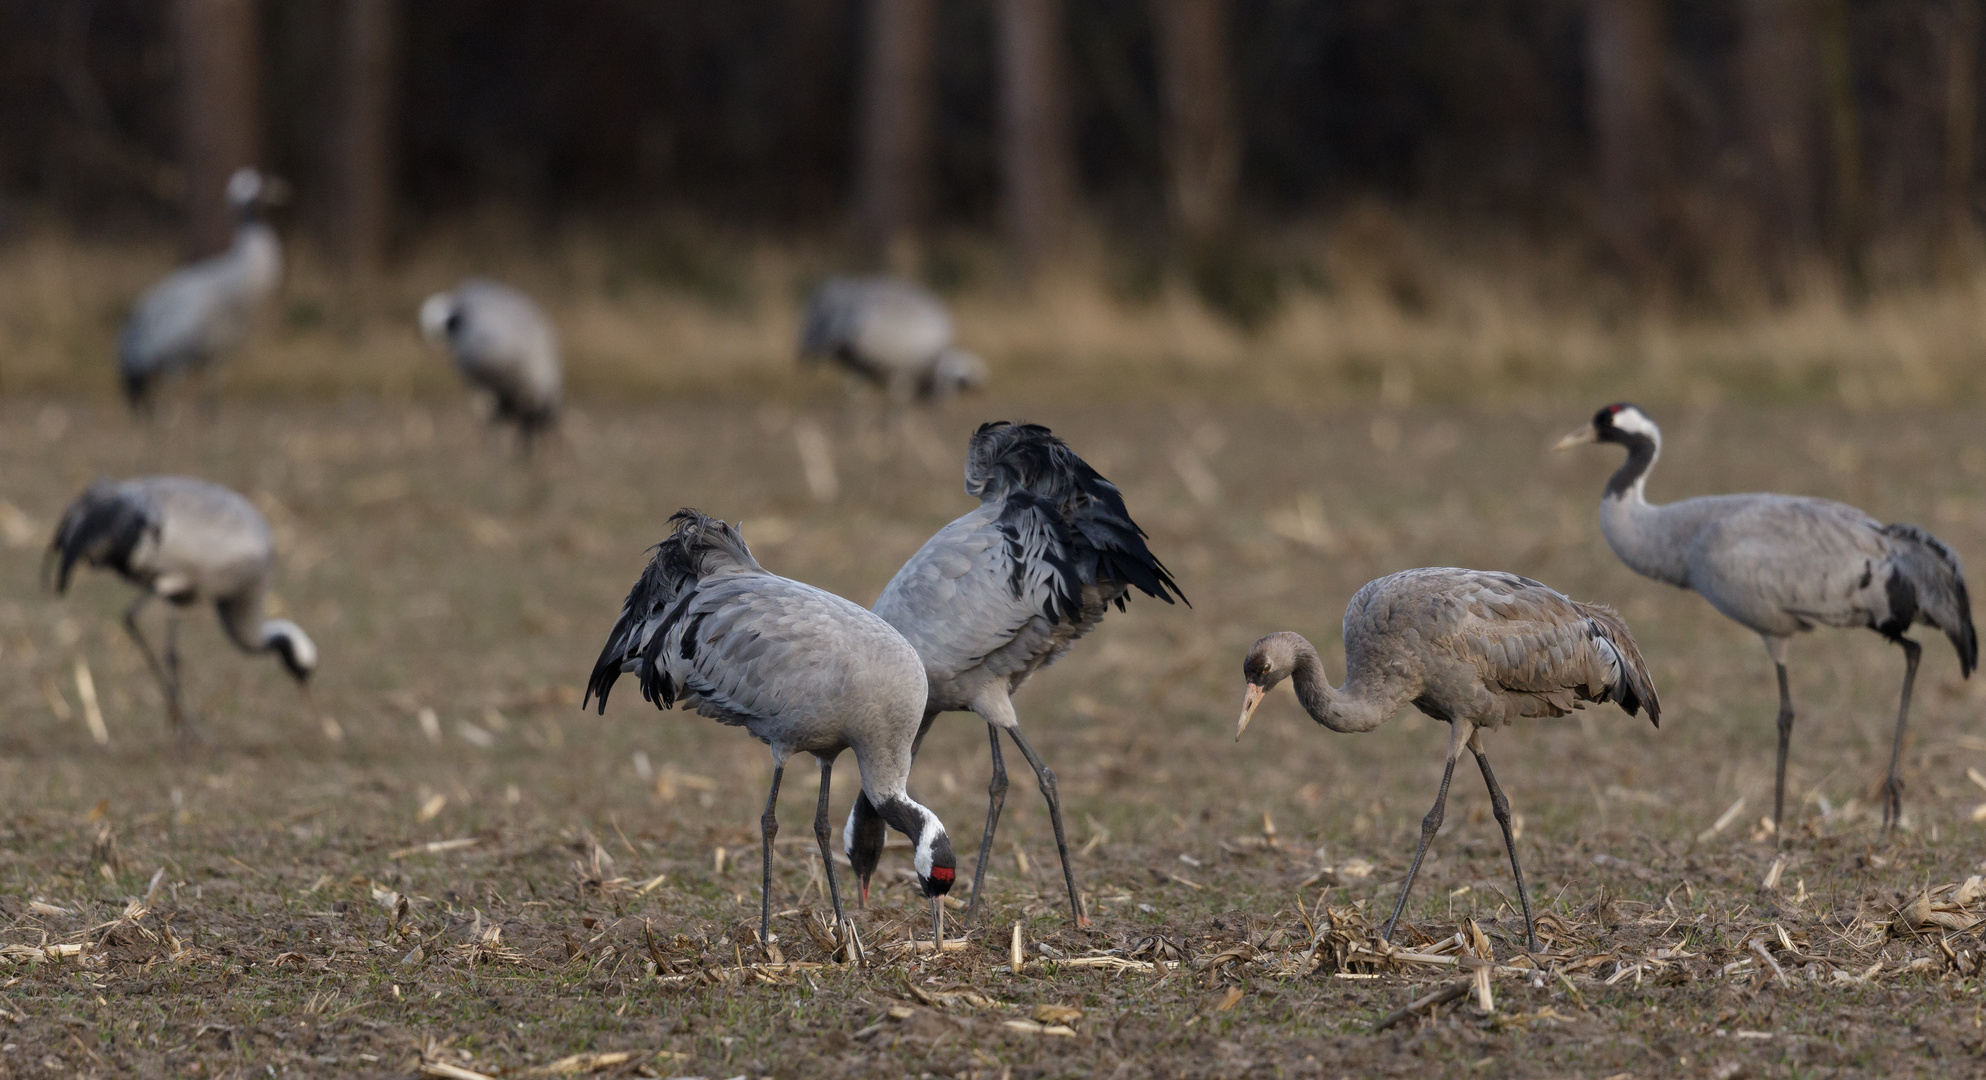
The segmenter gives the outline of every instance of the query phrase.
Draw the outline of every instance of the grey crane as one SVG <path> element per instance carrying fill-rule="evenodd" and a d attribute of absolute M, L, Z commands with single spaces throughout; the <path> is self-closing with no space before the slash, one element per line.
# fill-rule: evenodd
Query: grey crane
<path fill-rule="evenodd" d="M 755 560 L 738 530 L 687 507 L 670 518 L 673 527 L 633 586 L 590 677 L 583 706 L 597 696 L 602 715 L 619 674 L 634 673 L 644 698 L 662 709 L 681 704 L 723 724 L 744 727 L 772 750 L 773 777 L 763 817 L 762 938 L 770 943 L 771 856 L 777 828 L 775 809 L 785 763 L 794 752 L 812 753 L 820 766 L 820 787 L 814 824 L 839 929 L 846 925 L 836 882 L 828 813 L 832 765 L 842 750 L 853 749 L 862 778 L 862 795 L 889 824 L 911 837 L 922 893 L 932 901 L 935 939 L 942 939 L 942 899 L 955 878 L 955 860 L 944 826 L 935 814 L 909 797 L 906 784 L 926 692 L 924 671 L 909 643 L 877 615 L 829 592 L 770 573 Z"/>
<path fill-rule="evenodd" d="M 981 425 L 971 440 L 965 468 L 965 490 L 981 505 L 942 528 L 912 556 L 886 587 L 873 608 L 916 648 L 930 685 L 918 742 L 939 713 L 971 710 L 987 723 L 993 765 L 989 806 L 967 919 L 974 916 L 1008 784 L 999 737 L 1006 731 L 1036 773 L 1047 804 L 1076 923 L 1088 925 L 1073 876 L 1054 774 L 1022 733 L 1010 698 L 1034 672 L 1056 660 L 1099 624 L 1110 604 L 1122 610 L 1131 588 L 1169 603 L 1185 597 L 1164 565 L 1151 553 L 1119 490 L 1043 426 L 1000 421 Z M 853 862 L 866 890 L 882 846 L 882 827 L 869 806 L 858 800 L 847 825 Z"/>
<path fill-rule="evenodd" d="M 470 278 L 451 291 L 432 294 L 422 304 L 418 315 L 422 333 L 431 343 L 446 348 L 466 381 L 493 394 L 496 402 L 495 419 L 515 423 L 527 451 L 535 434 L 555 424 L 562 397 L 562 366 L 557 335 L 549 320 L 531 299 L 514 288 L 487 279 Z"/>
<path fill-rule="evenodd" d="M 1292 679 L 1297 698 L 1314 720 L 1335 732 L 1372 732 L 1408 703 L 1452 727 L 1443 778 L 1435 804 L 1423 821 L 1420 840 L 1384 935 L 1390 941 L 1429 843 L 1441 826 L 1452 773 L 1464 745 L 1473 753 L 1490 794 L 1495 817 L 1502 829 L 1524 913 L 1528 947 L 1535 953 L 1537 944 L 1527 889 L 1516 849 L 1508 802 L 1488 763 L 1480 735 L 1524 718 L 1563 716 L 1589 702 L 1614 702 L 1632 717 L 1642 708 L 1659 727 L 1660 702 L 1626 624 L 1610 608 L 1576 602 L 1537 581 L 1507 573 L 1453 568 L 1418 568 L 1389 575 L 1365 584 L 1349 602 L 1342 622 L 1347 674 L 1341 687 L 1330 686 L 1316 648 L 1295 632 L 1274 633 L 1255 642 L 1244 658 L 1245 696 L 1235 736 L 1239 739 L 1265 695 L 1285 679 Z"/>
<path fill-rule="evenodd" d="M 1880 523 L 1854 507 L 1827 500 L 1770 493 L 1704 496 L 1661 505 L 1648 503 L 1644 486 L 1661 450 L 1661 431 L 1645 412 L 1630 403 L 1614 403 L 1599 410 L 1590 422 L 1558 441 L 1556 450 L 1605 441 L 1626 447 L 1628 459 L 1607 483 L 1601 502 L 1601 529 L 1610 547 L 1629 568 L 1649 578 L 1697 592 L 1721 613 L 1760 635 L 1776 669 L 1780 701 L 1773 823 L 1777 834 L 1782 820 L 1789 741 L 1795 715 L 1789 691 L 1786 646 L 1792 636 L 1818 626 L 1870 628 L 1904 650 L 1906 664 L 1885 791 L 1885 825 L 1894 826 L 1901 817 L 1901 759 L 1912 689 L 1923 648 L 1904 634 L 1916 623 L 1942 630 L 1953 643 L 1965 677 L 1977 666 L 1978 646 L 1960 562 L 1950 548 L 1917 525 Z"/>
<path fill-rule="evenodd" d="M 119 339 L 119 362 L 126 398 L 135 411 L 148 409 L 158 379 L 171 374 L 205 368 L 243 344 L 257 316 L 281 282 L 283 263 L 280 240 L 260 214 L 263 207 L 284 201 L 285 186 L 253 169 L 238 169 L 229 180 L 226 195 L 238 218 L 231 247 L 226 251 L 177 270 L 154 285 L 139 300 Z"/>
<path fill-rule="evenodd" d="M 981 358 L 954 346 L 954 322 L 942 301 L 921 287 L 890 277 L 835 277 L 824 282 L 812 295 L 805 314 L 799 348 L 802 359 L 831 359 L 852 372 L 885 389 L 896 402 L 946 400 L 965 390 L 983 388 L 989 374 Z"/>
<path fill-rule="evenodd" d="M 164 599 L 175 609 L 211 601 L 230 640 L 245 653 L 273 653 L 302 689 L 318 666 L 318 651 L 312 639 L 292 620 L 265 617 L 264 602 L 274 562 L 272 536 L 264 518 L 244 497 L 220 485 L 193 478 L 166 475 L 93 483 L 67 508 L 44 560 L 43 577 L 52 577 L 55 591 L 65 594 L 76 562 L 111 569 L 142 590 L 125 612 L 122 623 L 146 659 L 166 699 L 169 720 L 175 731 L 186 731 L 177 648 L 177 616 L 168 615 L 164 657 L 154 651 L 139 627 L 138 615 L 153 598 Z"/>

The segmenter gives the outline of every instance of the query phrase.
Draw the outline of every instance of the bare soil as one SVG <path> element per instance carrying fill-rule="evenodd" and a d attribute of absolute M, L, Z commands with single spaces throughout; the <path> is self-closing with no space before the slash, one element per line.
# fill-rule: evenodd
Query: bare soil
<path fill-rule="evenodd" d="M 1613 454 L 1550 455 L 1545 448 L 1600 403 L 1553 412 L 1300 412 L 1151 405 L 1030 408 L 1117 483 L 1194 606 L 1135 601 L 1016 698 L 1023 724 L 1058 774 L 1094 930 L 1070 926 L 1044 807 L 1019 758 L 984 907 L 962 948 L 935 957 L 896 947 L 929 924 L 897 850 L 859 923 L 871 962 L 836 964 L 823 944 L 810 769 L 789 772 L 774 868 L 780 965 L 755 941 L 765 750 L 735 730 L 618 694 L 604 717 L 578 711 L 578 688 L 649 545 L 682 504 L 738 521 L 767 567 L 867 602 L 932 530 L 967 508 L 958 465 L 971 426 L 1009 408 L 979 399 L 932 418 L 895 419 L 871 405 L 577 407 L 562 445 L 526 464 L 456 405 L 172 406 L 149 428 L 98 402 L 13 400 L 0 417 L 0 1075 L 524 1075 L 881 1076 L 1928 1076 L 1977 1072 L 1985 1044 L 1978 889 L 1925 893 L 1982 873 L 1986 678 L 1963 682 L 1948 645 L 1928 637 L 1907 759 L 1906 828 L 1884 835 L 1871 796 L 1888 756 L 1902 656 L 1871 633 L 1826 631 L 1795 643 L 1791 828 L 1782 849 L 1758 825 L 1770 808 L 1775 695 L 1764 649 L 1696 597 L 1633 576 L 1599 538 L 1595 503 Z M 1240 654 L 1260 633 L 1304 631 L 1339 671 L 1338 614 L 1359 583 L 1426 563 L 1510 569 L 1622 610 L 1650 660 L 1666 709 L 1660 730 L 1607 708 L 1495 734 L 1488 750 L 1523 824 L 1520 845 L 1547 948 L 1525 958 L 1508 865 L 1480 783 L 1465 765 L 1409 906 L 1400 946 L 1430 955 L 1458 933 L 1502 962 L 1486 1012 L 1473 992 L 1374 1033 L 1382 1016 L 1469 974 L 1372 952 L 1440 775 L 1446 728 L 1411 711 L 1367 737 L 1312 726 L 1283 690 L 1236 744 Z M 105 574 L 83 574 L 65 599 L 38 588 L 40 553 L 65 502 L 98 474 L 194 472 L 248 491 L 273 521 L 283 556 L 276 603 L 315 635 L 324 657 L 314 699 L 344 735 L 334 742 L 273 661 L 235 655 L 204 610 L 182 617 L 198 740 L 180 745 L 119 618 L 131 591 Z M 1658 410 L 1668 436 L 1654 497 L 1768 488 L 1822 494 L 1933 529 L 1974 566 L 1986 565 L 1986 413 L 1723 408 Z M 983 724 L 965 715 L 940 721 L 912 779 L 967 853 L 977 845 L 988 774 Z M 833 449 L 838 494 L 816 500 L 795 452 L 797 423 L 815 424 Z M 845 759 L 832 792 L 837 825 L 857 782 Z M 82 685 L 92 686 L 109 744 L 93 741 Z"/>

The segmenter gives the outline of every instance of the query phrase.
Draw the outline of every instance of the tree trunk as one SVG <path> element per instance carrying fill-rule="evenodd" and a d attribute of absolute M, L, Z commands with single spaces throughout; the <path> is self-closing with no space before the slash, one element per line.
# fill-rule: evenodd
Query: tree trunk
<path fill-rule="evenodd" d="M 1040 266 L 1062 239 L 1072 201 L 1073 175 L 1062 67 L 1062 12 L 1060 0 L 996 0 L 994 8 L 1001 107 L 1001 168 L 1006 216 L 1015 268 L 1024 276 Z"/>
<path fill-rule="evenodd" d="M 390 236 L 394 190 L 393 115 L 398 19 L 398 0 L 342 0 L 338 23 L 336 88 L 337 110 L 332 132 L 330 212 L 328 236 L 332 250 L 349 270 L 374 271 L 381 265 Z"/>
<path fill-rule="evenodd" d="M 858 169 L 857 222 L 863 244 L 872 258 L 879 258 L 901 270 L 911 259 L 908 250 L 928 211 L 935 76 L 934 58 L 935 0 L 871 0 L 862 88 L 862 120 Z"/>
<path fill-rule="evenodd" d="M 190 255 L 205 255 L 227 246 L 234 225 L 225 197 L 226 181 L 235 169 L 260 163 L 260 22 L 255 0 L 176 0 L 174 14 L 180 80 L 181 116 L 180 149 L 185 180 L 186 231 L 184 243 Z"/>
<path fill-rule="evenodd" d="M 1868 295 L 1864 256 L 1867 243 L 1868 213 L 1858 105 L 1856 99 L 1847 0 L 1821 0 L 1817 47 L 1827 134 L 1829 195 L 1827 217 L 1828 236 L 1850 301 L 1858 302 Z"/>
<path fill-rule="evenodd" d="M 1783 295 L 1792 262 L 1815 251 L 1818 239 L 1817 73 L 1814 44 L 1817 34 L 1808 6 L 1799 0 L 1743 0 L 1739 64 L 1745 138 L 1748 144 L 1753 205 L 1759 228 L 1758 255 L 1774 291 Z"/>
<path fill-rule="evenodd" d="M 1947 61 L 1943 169 L 1943 197 L 1946 222 L 1943 260 L 1947 274 L 1958 276 L 1968 271 L 1975 255 L 1976 239 L 1972 201 L 1972 190 L 1975 161 L 1974 137 L 1977 113 L 1977 61 L 1980 20 L 1980 0 L 1953 0 L 1951 31 Z"/>
<path fill-rule="evenodd" d="M 1168 209 L 1176 236 L 1195 247 L 1222 236 L 1228 225 L 1239 176 L 1240 159 L 1228 58 L 1227 0 L 1154 0 L 1159 65 L 1164 98 Z"/>
<path fill-rule="evenodd" d="M 1663 82 L 1665 62 L 1665 30 L 1661 0 L 1592 0 L 1588 10 L 1586 50 L 1591 92 L 1590 109 L 1594 132 L 1599 230 L 1619 260 L 1638 278 L 1657 276 L 1666 261 L 1665 240 L 1670 181 L 1668 132 L 1663 121 Z"/>

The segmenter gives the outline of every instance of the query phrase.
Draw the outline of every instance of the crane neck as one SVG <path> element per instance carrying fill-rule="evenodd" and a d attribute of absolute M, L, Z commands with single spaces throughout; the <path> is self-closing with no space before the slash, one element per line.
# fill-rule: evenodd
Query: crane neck
<path fill-rule="evenodd" d="M 1616 431 L 1609 438 L 1626 447 L 1628 454 L 1625 461 L 1609 480 L 1604 491 L 1604 499 L 1619 500 L 1646 505 L 1645 485 L 1648 474 L 1659 457 L 1661 446 L 1659 431 L 1649 433 Z"/>
<path fill-rule="evenodd" d="M 1343 733 L 1360 733 L 1375 730 L 1397 709 L 1398 703 L 1371 681 L 1348 677 L 1344 688 L 1333 687 L 1328 681 L 1318 652 L 1307 640 L 1298 637 L 1296 664 L 1290 677 L 1296 696 L 1312 719 L 1331 730 Z"/>

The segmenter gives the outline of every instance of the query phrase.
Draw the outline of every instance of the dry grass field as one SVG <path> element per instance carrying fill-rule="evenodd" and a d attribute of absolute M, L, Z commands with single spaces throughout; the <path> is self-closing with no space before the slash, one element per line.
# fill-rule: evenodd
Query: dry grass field
<path fill-rule="evenodd" d="M 1763 648 L 1697 599 L 1633 576 L 1603 547 L 1595 502 L 1614 455 L 1546 453 L 1601 400 L 1533 411 L 978 400 L 908 422 L 824 393 L 810 403 L 577 406 L 562 447 L 524 466 L 454 402 L 176 405 L 145 429 L 101 398 L 8 399 L 0 418 L 0 1076 L 566 1075 L 755 1077 L 1928 1076 L 1974 1072 L 1986 1045 L 1979 890 L 1936 891 L 1985 871 L 1986 678 L 1962 683 L 1946 643 L 1928 639 L 1907 769 L 1906 829 L 1882 835 L 1869 796 L 1885 762 L 1902 657 L 1871 633 L 1826 632 L 1794 646 L 1793 827 L 1781 861 L 1756 824 L 1771 802 L 1773 683 Z M 966 508 L 958 460 L 974 423 L 1015 413 L 1051 425 L 1120 486 L 1195 606 L 1135 601 L 1016 698 L 1024 725 L 1058 773 L 1095 929 L 1068 925 L 1045 811 L 1024 770 L 1016 775 L 983 913 L 962 948 L 933 957 L 897 946 L 928 922 L 895 850 L 861 926 L 871 963 L 837 965 L 820 944 L 809 769 L 788 777 L 774 879 L 782 964 L 754 942 L 765 751 L 737 731 L 619 693 L 604 717 L 578 711 L 578 690 L 647 547 L 682 504 L 737 520 L 767 567 L 867 602 L 931 531 Z M 1281 690 L 1236 744 L 1240 654 L 1262 632 L 1299 629 L 1342 671 L 1336 624 L 1351 591 L 1377 574 L 1428 563 L 1511 569 L 1622 609 L 1649 659 L 1666 707 L 1660 731 L 1608 708 L 1494 734 L 1489 749 L 1516 810 L 1548 949 L 1523 957 L 1507 864 L 1478 779 L 1462 769 L 1400 941 L 1443 962 L 1375 958 L 1369 928 L 1389 907 L 1438 780 L 1447 729 L 1410 711 L 1365 737 L 1324 732 Z M 324 656 L 315 699 L 344 735 L 330 740 L 274 663 L 235 656 L 207 613 L 189 613 L 183 637 L 199 740 L 176 746 L 142 662 L 117 625 L 128 588 L 92 573 L 59 600 L 37 586 L 41 548 L 67 499 L 98 474 L 194 472 L 250 492 L 279 535 L 279 607 L 314 634 Z M 1669 436 L 1654 496 L 1768 488 L 1833 496 L 1937 531 L 1977 568 L 1986 566 L 1986 413 L 1701 405 L 1655 409 Z M 970 858 L 985 807 L 986 741 L 976 718 L 943 719 L 911 778 Z M 1381 1016 L 1463 978 L 1446 941 L 1474 926 L 1499 962 L 1488 1011 L 1472 993 L 1374 1033 Z M 800 424 L 825 433 L 840 489 L 831 503 L 811 495 L 795 447 Z M 845 758 L 832 794 L 838 823 L 856 783 Z"/>

